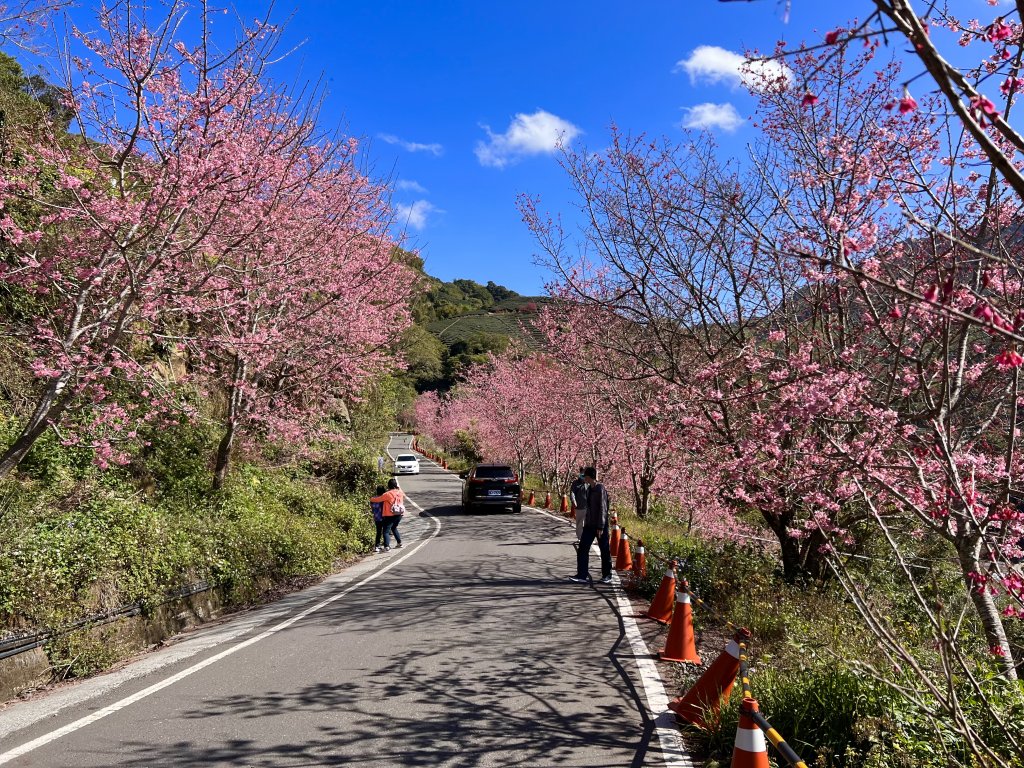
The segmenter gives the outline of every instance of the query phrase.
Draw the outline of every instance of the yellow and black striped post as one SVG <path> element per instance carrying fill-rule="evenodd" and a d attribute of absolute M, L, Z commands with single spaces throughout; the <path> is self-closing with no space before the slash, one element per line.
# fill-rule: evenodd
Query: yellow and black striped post
<path fill-rule="evenodd" d="M 750 699 L 754 698 L 751 688 L 749 677 L 749 672 L 747 652 L 747 647 L 746 643 L 739 643 L 740 653 L 740 675 L 742 686 L 744 699 Z"/>
<path fill-rule="evenodd" d="M 792 768 L 808 768 L 807 764 L 801 760 L 799 756 L 786 742 L 778 732 L 774 729 L 766 718 L 756 709 L 752 711 L 747 711 L 747 714 L 764 733 L 768 738 L 776 749 Z"/>

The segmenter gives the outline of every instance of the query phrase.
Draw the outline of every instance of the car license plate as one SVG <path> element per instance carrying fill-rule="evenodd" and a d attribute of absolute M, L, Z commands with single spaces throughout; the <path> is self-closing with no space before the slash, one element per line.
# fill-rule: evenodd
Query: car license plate
<path fill-rule="evenodd" d="M 488 490 L 487 495 L 490 496 L 500 496 L 502 492 L 498 489 L 490 489 L 492 490 Z"/>

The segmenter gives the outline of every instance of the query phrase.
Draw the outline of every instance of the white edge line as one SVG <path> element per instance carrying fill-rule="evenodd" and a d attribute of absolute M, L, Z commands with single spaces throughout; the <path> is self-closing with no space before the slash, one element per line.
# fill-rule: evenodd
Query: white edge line
<path fill-rule="evenodd" d="M 613 572 L 616 599 L 625 634 L 629 642 L 643 688 L 649 714 L 653 721 L 664 764 L 670 768 L 696 768 L 689 755 L 675 721 L 674 713 L 668 709 L 668 698 L 662 676 L 634 618 L 634 609 L 628 597 L 621 588 L 618 574 Z M 572 525 L 572 521 L 542 509 L 523 505 L 523 509 L 549 517 L 560 522 Z"/>
<path fill-rule="evenodd" d="M 665 766 L 672 768 L 696 768 L 691 760 L 675 721 L 674 713 L 668 709 L 668 699 L 663 679 L 634 618 L 634 608 L 621 587 L 618 574 L 613 572 L 616 599 L 625 634 L 629 642 L 643 688 L 649 714 L 653 721 Z M 572 521 L 536 507 L 523 508 L 571 525 Z"/>
<path fill-rule="evenodd" d="M 230 647 L 146 688 L 82 718 L 6 752 L 0 754 L 0 766 L 121 710 L 239 651 L 263 640 L 345 596 L 379 577 L 413 555 L 439 533 L 441 527 L 440 520 L 426 513 L 434 523 L 434 529 L 429 536 L 401 556 L 357 583 L 249 639 Z"/>

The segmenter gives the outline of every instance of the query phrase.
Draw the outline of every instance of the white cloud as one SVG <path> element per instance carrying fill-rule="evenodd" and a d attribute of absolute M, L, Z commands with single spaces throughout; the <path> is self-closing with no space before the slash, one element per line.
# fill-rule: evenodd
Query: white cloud
<path fill-rule="evenodd" d="M 398 180 L 395 185 L 396 189 L 400 191 L 408 191 L 415 192 L 419 194 L 425 194 L 428 190 L 416 181 L 410 180 Z"/>
<path fill-rule="evenodd" d="M 443 152 L 443 146 L 438 143 L 422 143 L 406 141 L 392 134 L 378 134 L 378 137 L 383 141 L 389 144 L 396 145 L 410 152 L 426 152 L 439 157 Z"/>
<path fill-rule="evenodd" d="M 744 121 L 731 103 L 718 104 L 712 103 L 704 103 L 691 107 L 685 108 L 686 114 L 682 122 L 682 127 L 703 130 L 720 129 L 726 132 L 731 132 L 737 129 Z"/>
<path fill-rule="evenodd" d="M 716 46 L 702 45 L 694 49 L 688 58 L 679 61 L 674 68 L 674 72 L 685 71 L 689 76 L 691 83 L 702 82 L 713 84 L 722 82 L 732 87 L 743 85 L 754 92 L 773 87 L 787 87 L 793 83 L 793 72 L 781 61 L 751 61 L 740 54 Z"/>
<path fill-rule="evenodd" d="M 496 134 L 487 126 L 482 126 L 488 135 L 488 141 L 479 141 L 474 152 L 482 166 L 503 168 L 527 156 L 546 154 L 553 154 L 559 146 L 567 146 L 583 132 L 571 122 L 543 110 L 539 109 L 531 114 L 517 113 L 504 133 Z"/>
<path fill-rule="evenodd" d="M 399 224 L 410 227 L 417 230 L 421 230 L 426 226 L 428 215 L 438 210 L 428 200 L 418 200 L 410 204 L 398 204 L 395 206 Z"/>

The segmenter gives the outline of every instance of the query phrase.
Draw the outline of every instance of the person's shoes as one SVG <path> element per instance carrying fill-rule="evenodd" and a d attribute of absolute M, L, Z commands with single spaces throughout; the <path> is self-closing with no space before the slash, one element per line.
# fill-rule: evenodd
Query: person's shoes
<path fill-rule="evenodd" d="M 610 575 L 602 577 L 599 581 L 599 583 L 605 585 L 612 584 L 612 577 Z"/>
<path fill-rule="evenodd" d="M 391 550 L 391 548 L 390 546 L 386 546 L 385 548 L 384 546 L 384 551 L 386 552 Z"/>
<path fill-rule="evenodd" d="M 381 553 L 383 550 L 384 549 L 380 546 L 376 546 L 374 550 L 374 553 Z"/>
<path fill-rule="evenodd" d="M 569 577 L 569 580 L 575 583 L 585 584 L 589 584 L 589 578 L 583 577 L 576 575 Z"/>
<path fill-rule="evenodd" d="M 403 544 L 400 542 L 395 545 L 396 550 L 398 548 L 402 548 Z"/>

